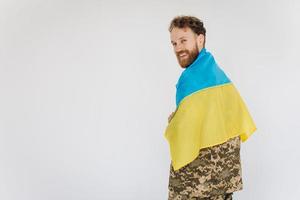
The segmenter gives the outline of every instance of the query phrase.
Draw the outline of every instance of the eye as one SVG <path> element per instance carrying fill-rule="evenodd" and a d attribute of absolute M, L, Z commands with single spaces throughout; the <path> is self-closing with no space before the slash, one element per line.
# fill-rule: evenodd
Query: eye
<path fill-rule="evenodd" d="M 183 39 L 182 42 L 186 42 L 186 39 Z"/>

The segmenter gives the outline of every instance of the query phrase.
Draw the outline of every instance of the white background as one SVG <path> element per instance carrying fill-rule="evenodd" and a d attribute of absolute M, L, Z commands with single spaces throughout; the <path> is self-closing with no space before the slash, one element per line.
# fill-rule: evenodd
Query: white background
<path fill-rule="evenodd" d="M 242 158 L 244 189 L 233 196 L 237 200 L 297 200 L 300 195 L 299 171 L 300 163 L 299 137 L 300 123 L 299 68 L 300 2 L 295 0 L 218 1 L 214 0 L 200 1 L 159 1 L 49 0 L 0 0 L 0 200 L 166 200 L 170 160 L 168 143 L 163 136 L 168 116 L 175 108 L 175 85 L 182 70 L 178 64 L 170 43 L 168 25 L 174 16 L 184 14 L 193 15 L 203 20 L 207 31 L 206 47 L 238 88 L 246 103 L 258 129 L 252 137 L 242 145 Z"/>

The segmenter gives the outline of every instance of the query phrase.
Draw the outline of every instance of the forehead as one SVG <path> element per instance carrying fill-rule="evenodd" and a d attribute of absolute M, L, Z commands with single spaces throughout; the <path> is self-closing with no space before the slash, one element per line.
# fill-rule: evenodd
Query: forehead
<path fill-rule="evenodd" d="M 175 41 L 183 37 L 188 37 L 186 38 L 194 37 L 195 35 L 195 34 L 189 27 L 181 28 L 174 27 L 171 32 L 170 35 L 171 41 Z"/>

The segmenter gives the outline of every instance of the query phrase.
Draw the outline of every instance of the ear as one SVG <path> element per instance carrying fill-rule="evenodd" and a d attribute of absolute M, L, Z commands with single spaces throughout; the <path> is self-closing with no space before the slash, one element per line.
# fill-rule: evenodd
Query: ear
<path fill-rule="evenodd" d="M 198 47 L 200 48 L 204 47 L 204 40 L 205 38 L 203 34 L 199 34 L 196 38 Z"/>

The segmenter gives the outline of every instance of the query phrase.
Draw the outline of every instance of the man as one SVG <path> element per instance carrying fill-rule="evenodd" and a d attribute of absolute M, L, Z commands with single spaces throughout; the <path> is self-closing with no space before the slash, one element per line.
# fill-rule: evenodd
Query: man
<path fill-rule="evenodd" d="M 170 144 L 172 162 L 170 166 L 169 185 L 168 184 L 169 193 L 168 200 L 186 200 L 190 199 L 199 200 L 219 200 L 224 199 L 228 200 L 232 199 L 233 192 L 243 189 L 243 185 L 241 171 L 240 148 L 241 139 L 244 142 L 256 129 L 244 103 L 230 80 L 218 66 L 213 57 L 205 48 L 205 43 L 206 31 L 201 20 L 192 16 L 177 16 L 171 22 L 169 28 L 170 36 L 172 45 L 179 64 L 184 69 L 176 85 L 176 98 L 177 108 L 168 118 L 168 126 L 165 133 L 165 136 Z"/>

